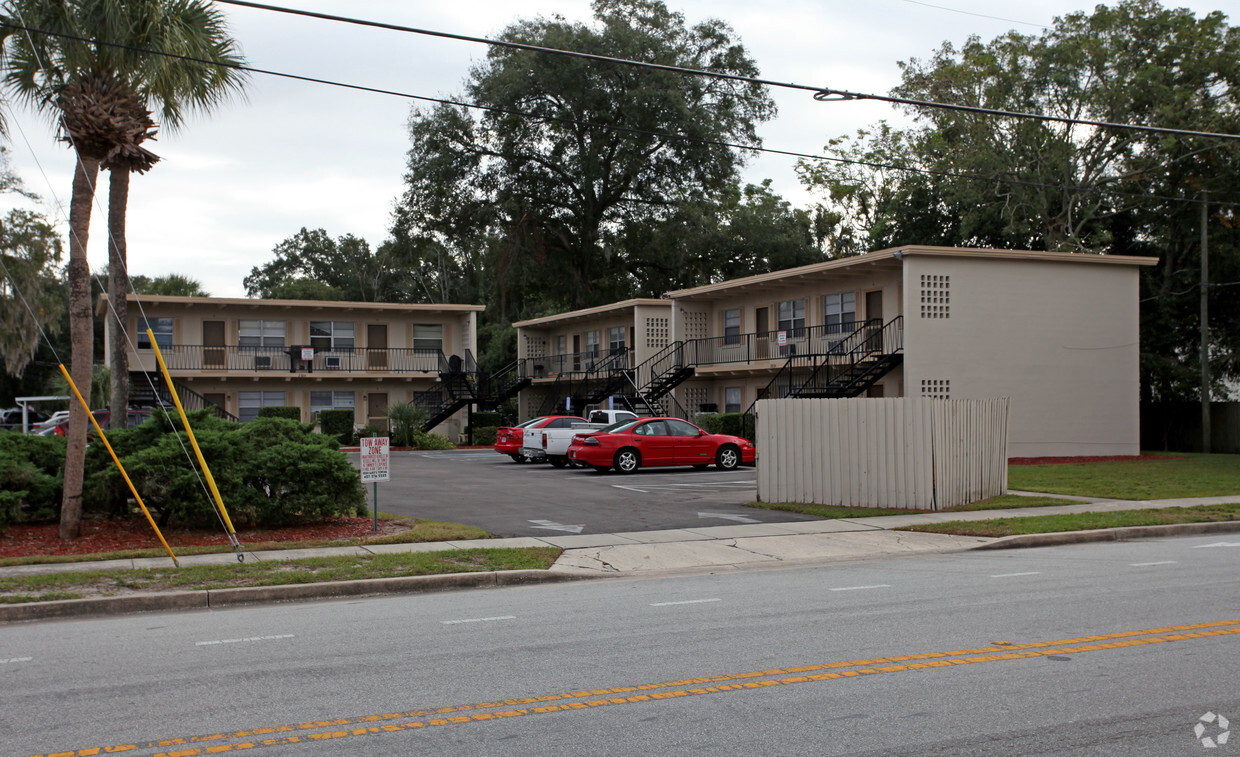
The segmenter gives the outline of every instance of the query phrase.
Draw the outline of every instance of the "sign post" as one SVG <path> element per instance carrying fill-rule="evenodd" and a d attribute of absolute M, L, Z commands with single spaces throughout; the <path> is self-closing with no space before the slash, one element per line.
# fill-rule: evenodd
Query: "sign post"
<path fill-rule="evenodd" d="M 390 480 L 389 469 L 389 437 L 364 437 L 359 440 L 361 455 L 360 461 L 361 479 L 363 483 L 368 482 L 373 482 L 373 508 L 374 532 L 378 531 L 378 515 L 377 482 Z"/>

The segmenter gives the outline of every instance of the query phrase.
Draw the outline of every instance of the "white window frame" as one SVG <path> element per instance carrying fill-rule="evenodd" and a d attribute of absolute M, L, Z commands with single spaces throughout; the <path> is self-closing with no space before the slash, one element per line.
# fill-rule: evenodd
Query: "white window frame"
<path fill-rule="evenodd" d="M 739 413 L 742 409 L 742 387 L 725 387 L 724 392 L 725 399 L 724 404 L 724 413 Z"/>
<path fill-rule="evenodd" d="M 282 349 L 286 346 L 287 328 L 287 322 L 282 320 L 244 319 L 238 319 L 238 346 L 244 348 L 277 348 Z"/>
<path fill-rule="evenodd" d="M 852 331 L 856 327 L 848 325 L 856 323 L 856 295 L 854 291 L 845 292 L 823 295 L 823 303 L 824 325 L 828 334 L 842 334 Z"/>
<path fill-rule="evenodd" d="M 805 299 L 779 301 L 777 308 L 777 332 L 781 331 L 786 332 L 789 338 L 805 336 Z"/>
<path fill-rule="evenodd" d="M 175 325 L 175 319 L 170 317 L 145 318 L 140 316 L 137 319 L 137 349 L 144 350 L 152 350 L 152 344 L 146 333 L 148 328 L 153 332 L 156 343 L 162 351 L 171 349 L 173 345 L 173 337 Z"/>
<path fill-rule="evenodd" d="M 311 321 L 309 325 L 311 346 L 318 352 L 350 352 L 356 347 L 356 329 L 355 322 Z M 316 330 L 320 332 L 326 332 L 316 334 Z"/>
<path fill-rule="evenodd" d="M 626 347 L 626 335 L 624 326 L 618 327 L 609 327 L 609 355 L 614 355 L 624 351 Z"/>
<path fill-rule="evenodd" d="M 723 334 L 724 338 L 723 343 L 726 345 L 736 345 L 741 343 L 741 308 L 734 308 L 723 311 Z"/>
<path fill-rule="evenodd" d="M 442 323 L 437 324 L 415 323 L 412 327 L 412 343 L 414 349 L 435 350 L 442 352 L 444 348 L 444 327 Z"/>
<path fill-rule="evenodd" d="M 238 418 L 240 422 L 247 422 L 256 419 L 260 408 L 268 406 L 283 406 L 287 405 L 286 391 L 238 391 Z"/>
<path fill-rule="evenodd" d="M 356 391 L 344 391 L 324 390 L 324 391 L 310 391 L 310 411 L 312 420 L 317 419 L 323 410 L 332 409 L 349 409 L 356 412 Z"/>

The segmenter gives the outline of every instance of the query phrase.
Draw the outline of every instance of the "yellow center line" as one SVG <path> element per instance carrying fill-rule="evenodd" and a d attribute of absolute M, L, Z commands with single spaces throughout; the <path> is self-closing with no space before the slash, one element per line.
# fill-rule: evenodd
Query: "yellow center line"
<path fill-rule="evenodd" d="M 126 744 L 47 753 L 31 757 L 86 757 L 158 749 L 154 757 L 198 757 L 271 746 L 320 741 L 602 707 L 851 678 L 881 674 L 1089 652 L 1187 640 L 1240 635 L 1240 619 L 1075 637 L 1061 640 L 997 645 L 968 649 L 873 658 L 716 675 L 658 683 L 650 683 L 575 691 L 453 706 L 316 721 L 186 737 L 162 739 L 144 744 Z"/>

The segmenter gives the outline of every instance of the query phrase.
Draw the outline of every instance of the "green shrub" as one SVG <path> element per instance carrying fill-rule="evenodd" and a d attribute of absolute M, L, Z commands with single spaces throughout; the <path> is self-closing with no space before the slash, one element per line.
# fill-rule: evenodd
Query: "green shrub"
<path fill-rule="evenodd" d="M 415 431 L 412 435 L 407 446 L 419 449 L 428 450 L 448 450 L 456 448 L 454 444 L 446 437 L 440 434 Z"/>
<path fill-rule="evenodd" d="M 354 431 L 355 410 L 342 408 L 324 410 L 320 412 L 319 419 L 321 433 L 334 437 L 340 444 L 351 443 Z"/>
<path fill-rule="evenodd" d="M 301 408 L 294 406 L 267 406 L 259 408 L 258 418 L 267 418 L 274 417 L 287 419 L 300 422 L 301 418 Z"/>
<path fill-rule="evenodd" d="M 64 462 L 66 443 L 64 437 L 50 436 L 24 435 L 16 433 L 0 433 L 0 496 L 0 532 L 7 524 L 28 519 L 44 520 L 56 517 L 62 499 Z"/>
<path fill-rule="evenodd" d="M 190 423 L 233 524 L 279 525 L 337 515 L 360 515 L 366 512 L 365 493 L 358 472 L 340 452 L 335 437 L 312 433 L 313 426 L 282 418 L 262 417 L 241 426 L 214 418 L 205 410 L 191 415 Z M 151 420 L 137 428 L 107 433 L 147 507 L 159 514 L 161 521 L 203 526 L 217 521 L 214 501 L 206 492 L 184 432 L 172 432 L 180 424 Z M 129 496 L 126 486 L 106 453 L 92 445 L 88 451 L 88 494 L 97 501 L 112 502 Z"/>
<path fill-rule="evenodd" d="M 496 427 L 502 425 L 502 413 L 498 412 L 473 412 L 470 423 L 475 430 L 475 435 L 480 428 L 491 426 Z"/>
<path fill-rule="evenodd" d="M 400 402 L 389 405 L 388 414 L 391 432 L 391 446 L 411 446 L 411 440 L 413 436 L 429 418 L 429 411 L 410 402 Z"/>
<path fill-rule="evenodd" d="M 355 431 L 351 438 L 351 446 L 358 446 L 360 438 L 367 437 L 384 436 L 389 433 L 378 426 L 372 424 L 368 424 L 362 428 Z M 389 443 L 396 447 L 393 441 Z"/>
<path fill-rule="evenodd" d="M 700 413 L 695 416 L 695 422 L 704 429 L 713 434 L 726 434 L 753 439 L 752 421 L 746 422 L 746 416 L 741 413 Z"/>
<path fill-rule="evenodd" d="M 498 426 L 486 426 L 484 427 L 475 427 L 473 431 L 473 443 L 476 445 L 483 445 L 490 446 L 495 444 Z"/>

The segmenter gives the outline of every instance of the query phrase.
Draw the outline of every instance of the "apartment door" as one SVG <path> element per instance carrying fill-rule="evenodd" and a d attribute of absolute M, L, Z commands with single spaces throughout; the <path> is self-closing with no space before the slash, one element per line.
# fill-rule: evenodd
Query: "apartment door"
<path fill-rule="evenodd" d="M 573 367 L 572 371 L 577 372 L 581 371 L 581 335 L 573 335 L 573 355 L 572 359 Z"/>
<path fill-rule="evenodd" d="M 388 337 L 386 324 L 367 324 L 367 369 L 388 369 Z M 386 394 L 385 399 L 385 413 L 386 411 Z"/>
<path fill-rule="evenodd" d="M 222 369 L 226 366 L 225 328 L 225 323 L 221 321 L 203 321 L 203 368 Z"/>
<path fill-rule="evenodd" d="M 388 405 L 388 393 L 371 393 L 368 395 L 367 420 L 367 424 L 381 429 L 386 432 L 388 429 L 388 419 L 387 415 Z"/>
<path fill-rule="evenodd" d="M 204 393 L 203 395 L 204 399 L 208 405 L 216 405 L 222 410 L 226 410 L 226 395 L 223 393 Z"/>
<path fill-rule="evenodd" d="M 882 303 L 882 290 L 865 292 L 866 323 L 867 331 L 867 342 L 872 342 L 871 349 L 880 349 L 883 320 Z"/>
<path fill-rule="evenodd" d="M 769 358 L 769 341 L 770 337 L 769 326 L 769 308 L 765 307 L 760 307 L 755 310 L 755 359 L 765 360 Z"/>

